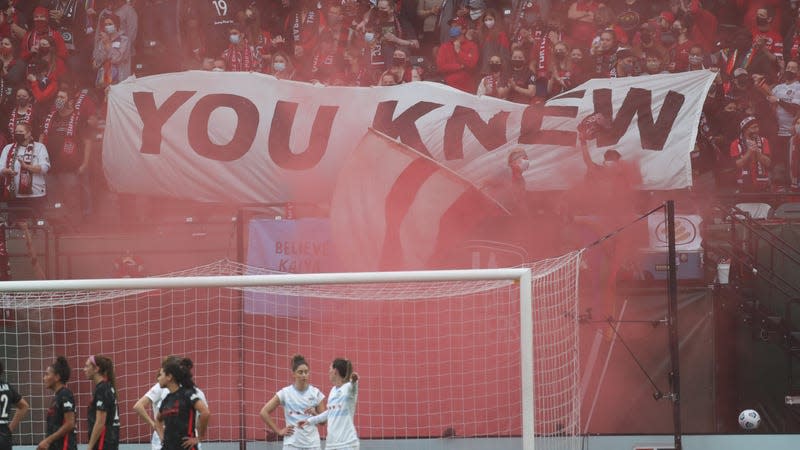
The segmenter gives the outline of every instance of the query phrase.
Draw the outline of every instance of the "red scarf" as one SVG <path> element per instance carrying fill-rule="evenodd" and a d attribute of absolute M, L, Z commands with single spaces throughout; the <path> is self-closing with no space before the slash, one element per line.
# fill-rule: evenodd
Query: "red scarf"
<path fill-rule="evenodd" d="M 76 132 L 80 117 L 80 108 L 87 94 L 83 90 L 79 95 L 76 101 L 73 112 L 70 114 L 63 146 L 61 150 L 62 157 L 60 161 L 66 170 L 75 169 L 78 167 L 73 167 L 79 162 L 75 159 L 78 155 L 75 139 Z M 42 132 L 43 138 L 42 143 L 47 145 L 47 140 L 49 136 L 52 120 L 58 111 L 54 109 L 48 115 L 44 123 Z"/>
<path fill-rule="evenodd" d="M 28 125 L 32 125 L 32 106 L 29 105 L 25 114 L 21 116 L 18 113 L 18 108 L 14 107 L 11 114 L 8 126 L 9 130 L 9 134 L 14 135 L 15 129 L 18 124 L 23 123 Z"/>
<path fill-rule="evenodd" d="M 248 42 L 245 38 L 239 46 L 232 44 L 224 51 L 222 56 L 226 65 L 226 71 L 233 72 L 248 72 L 254 70 L 253 55 Z"/>
<path fill-rule="evenodd" d="M 29 50 L 33 48 L 42 38 L 47 37 L 53 38 L 54 35 L 52 27 L 47 26 L 46 32 L 41 33 L 34 29 L 30 34 L 27 44 Z M 55 51 L 57 49 L 51 49 L 51 51 Z"/>
<path fill-rule="evenodd" d="M 12 175 L 2 176 L 2 190 L 0 193 L 0 200 L 7 202 L 13 199 L 15 190 L 14 181 L 14 176 Z M 13 148 L 10 148 L 5 162 L 3 167 L 9 169 L 14 169 L 14 162 L 16 155 L 16 144 L 11 144 Z"/>

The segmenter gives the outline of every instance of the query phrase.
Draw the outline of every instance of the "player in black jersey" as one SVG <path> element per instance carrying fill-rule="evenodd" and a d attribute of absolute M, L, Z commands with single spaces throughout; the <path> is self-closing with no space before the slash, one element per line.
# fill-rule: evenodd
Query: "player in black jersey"
<path fill-rule="evenodd" d="M 113 362 L 107 357 L 96 355 L 88 358 L 85 364 L 84 371 L 87 377 L 96 384 L 92 400 L 88 412 L 88 429 L 89 433 L 88 450 L 117 450 L 119 445 L 119 434 L 120 424 L 117 405 Z"/>
<path fill-rule="evenodd" d="M 10 450 L 12 447 L 12 433 L 18 426 L 22 419 L 28 411 L 29 406 L 25 399 L 5 380 L 4 373 L 4 366 L 0 362 L 0 450 Z M 13 417 L 9 418 L 12 405 L 16 407 Z"/>
<path fill-rule="evenodd" d="M 65 385 L 71 376 L 71 369 L 65 357 L 59 355 L 55 362 L 47 368 L 43 380 L 46 387 L 54 392 L 54 396 L 48 409 L 46 421 L 47 426 L 45 439 L 38 444 L 37 450 L 77 450 L 77 438 L 75 428 L 76 407 L 73 393 Z"/>
<path fill-rule="evenodd" d="M 162 400 L 157 420 L 163 424 L 162 441 L 162 450 L 197 450 L 199 443 L 204 439 L 211 414 L 207 406 L 201 399 L 195 388 L 191 370 L 192 364 L 190 359 L 168 358 L 163 361 L 157 380 L 160 386 L 169 389 L 169 394 Z M 200 414 L 195 425 L 196 412 Z"/>

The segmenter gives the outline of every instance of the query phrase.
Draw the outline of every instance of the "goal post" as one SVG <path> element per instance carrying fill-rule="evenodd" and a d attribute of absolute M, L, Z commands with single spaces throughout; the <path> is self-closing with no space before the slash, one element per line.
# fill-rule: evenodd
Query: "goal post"
<path fill-rule="evenodd" d="M 231 262 L 163 277 L 111 279 L 0 282 L 0 304 L 14 319 L 2 332 L 13 335 L 13 342 L 26 340 L 27 350 L 0 353 L 0 359 L 17 358 L 16 372 L 34 372 L 25 383 L 8 376 L 24 396 L 44 391 L 35 373 L 64 353 L 74 370 L 69 386 L 80 385 L 75 396 L 86 397 L 89 389 L 78 370 L 89 353 L 111 354 L 118 369 L 122 424 L 122 443 L 145 443 L 150 432 L 129 409 L 154 381 L 153 371 L 166 353 L 186 354 L 195 360 L 198 383 L 206 391 L 215 419 L 209 434 L 217 442 L 260 441 L 265 432 L 256 412 L 280 388 L 291 383 L 288 361 L 293 353 L 311 353 L 313 384 L 327 394 L 331 384 L 324 377 L 332 357 L 349 356 L 364 379 L 355 426 L 373 448 L 438 448 L 442 444 L 429 443 L 441 438 L 498 439 L 510 448 L 570 450 L 580 448 L 577 366 L 577 266 L 579 252 L 525 268 L 357 273 L 278 274 Z M 558 346 L 537 332 L 539 320 L 547 328 L 554 319 L 561 328 Z M 16 439 L 33 446 L 41 436 L 43 425 L 35 424 Z M 33 410 L 45 406 L 49 392 L 32 402 Z M 224 371 L 230 365 L 242 375 L 242 382 Z M 241 433 L 213 431 L 213 427 L 241 428 Z M 93 335 L 86 329 L 102 322 L 105 328 Z M 503 376 L 502 369 L 516 367 L 516 375 Z M 540 359 L 536 345 L 547 347 Z M 177 330 L 165 339 L 164 328 Z M 547 308 L 548 319 L 537 317 Z M 78 442 L 86 442 L 83 429 Z"/>

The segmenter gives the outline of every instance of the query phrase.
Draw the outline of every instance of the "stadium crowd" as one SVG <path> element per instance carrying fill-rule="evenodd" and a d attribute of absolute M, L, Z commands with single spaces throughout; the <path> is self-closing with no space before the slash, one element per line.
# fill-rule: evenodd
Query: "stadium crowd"
<path fill-rule="evenodd" d="M 528 104 L 540 103 L 593 77 L 624 77 L 705 69 L 719 72 L 702 115 L 694 162 L 696 173 L 714 173 L 718 185 L 742 191 L 779 191 L 797 188 L 800 147 L 800 16 L 796 0 L 180 0 L 0 0 L 0 124 L 0 145 L 16 141 L 24 154 L 12 149 L 1 154 L 3 200 L 48 198 L 50 205 L 68 198 L 82 198 L 81 214 L 92 213 L 90 167 L 99 157 L 98 129 L 102 127 L 107 88 L 129 76 L 191 70 L 263 72 L 281 78 L 336 86 L 387 86 L 419 80 L 438 81 L 467 92 Z M 46 145 L 49 161 L 37 160 L 34 140 Z"/>

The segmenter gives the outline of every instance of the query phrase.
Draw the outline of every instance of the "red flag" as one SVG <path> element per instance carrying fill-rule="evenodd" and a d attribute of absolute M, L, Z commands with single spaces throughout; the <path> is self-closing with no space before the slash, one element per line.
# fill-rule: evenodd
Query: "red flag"
<path fill-rule="evenodd" d="M 445 266 L 447 262 L 440 259 L 454 246 L 462 243 L 480 221 L 505 213 L 501 206 L 458 175 L 429 158 L 402 144 L 374 130 L 370 130 L 347 159 L 339 173 L 331 204 L 331 221 L 332 233 L 338 255 L 348 270 L 366 271 L 383 270 L 420 269 Z"/>

